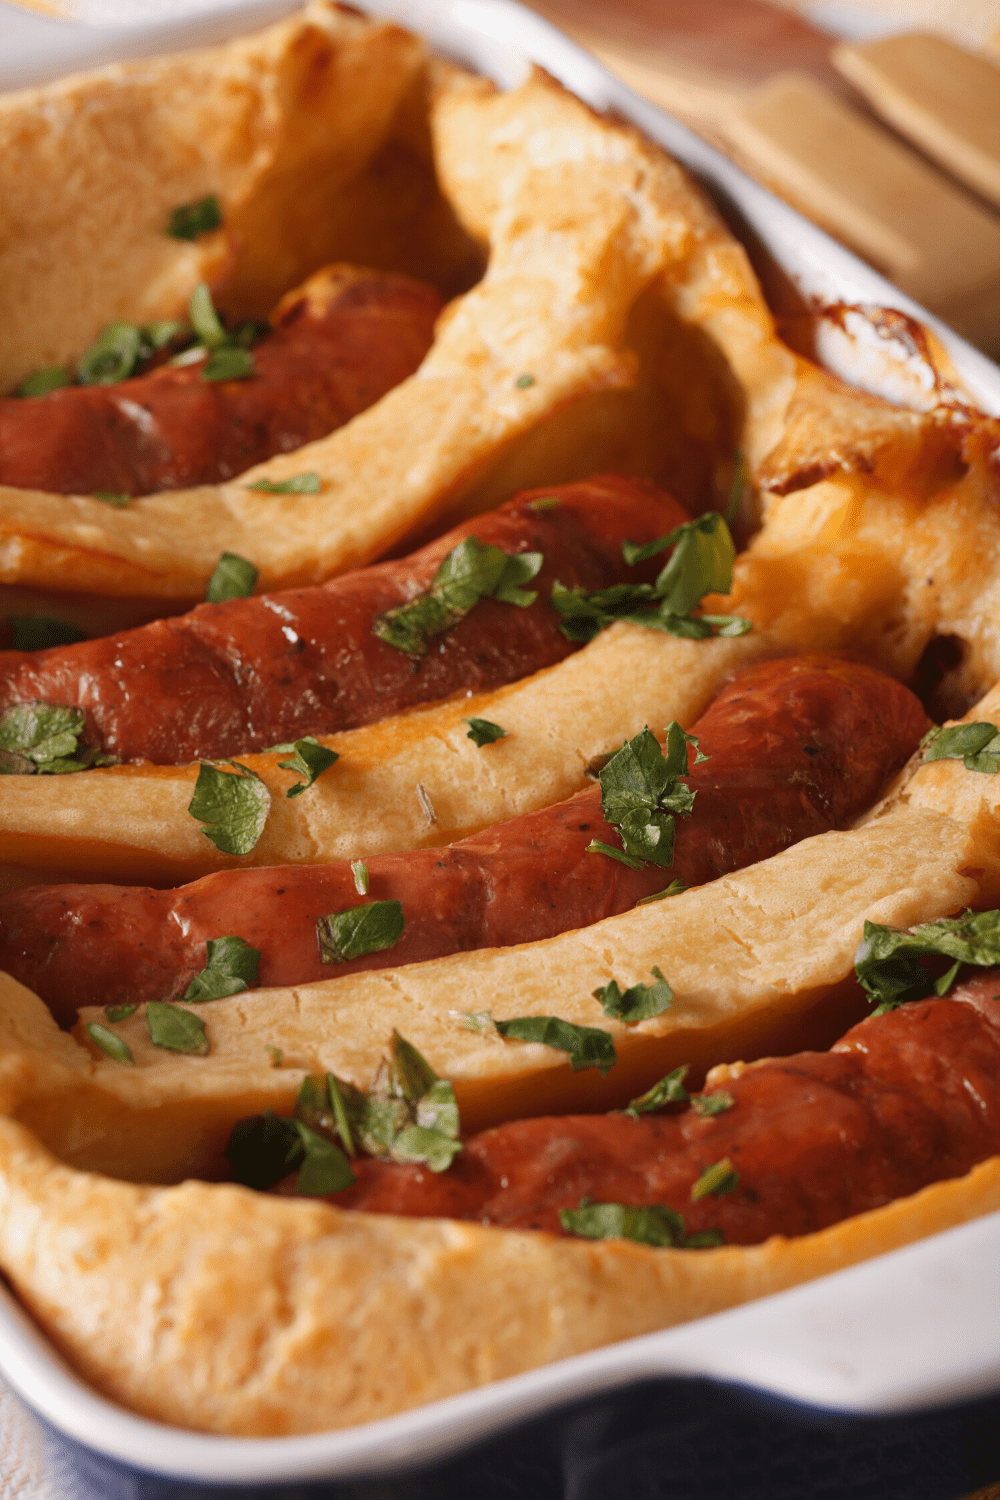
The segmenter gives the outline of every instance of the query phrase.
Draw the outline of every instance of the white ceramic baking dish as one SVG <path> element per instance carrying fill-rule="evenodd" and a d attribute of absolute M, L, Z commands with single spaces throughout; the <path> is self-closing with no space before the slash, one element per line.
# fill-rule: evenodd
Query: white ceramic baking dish
<path fill-rule="evenodd" d="M 913 1445 L 919 1435 L 958 1431 L 949 1415 L 962 1402 L 961 1450 L 972 1427 L 1000 1432 L 1000 1214 L 742 1309 L 596 1351 L 365 1427 L 298 1438 L 246 1440 L 202 1436 L 139 1419 L 95 1395 L 70 1371 L 9 1295 L 0 1290 L 0 1374 L 47 1426 L 62 1496 L 185 1497 L 208 1493 L 381 1496 L 465 1494 L 474 1482 L 485 1500 L 498 1473 L 506 1496 L 629 1494 L 694 1496 L 677 1472 L 650 1479 L 650 1431 L 664 1441 L 672 1411 L 697 1409 L 708 1423 L 750 1421 L 759 1434 L 799 1432 L 795 1475 L 764 1489 L 748 1485 L 747 1494 L 807 1496 L 803 1451 L 853 1443 Z M 1000 369 L 680 124 L 627 89 L 578 46 L 514 0 L 363 0 L 362 8 L 423 33 L 438 51 L 510 87 L 538 62 L 595 109 L 619 111 L 665 147 L 701 180 L 747 245 L 778 310 L 830 303 L 897 308 L 935 331 L 972 399 L 987 412 L 1000 415 Z M 173 19 L 134 0 L 135 23 L 111 27 L 59 22 L 0 2 L 0 89 L 18 87 L 103 62 L 212 42 L 254 28 L 294 9 L 289 0 L 255 0 Z M 928 374 L 918 352 L 862 316 L 819 324 L 818 349 L 827 364 L 853 383 L 919 405 Z M 614 1468 L 581 1453 L 574 1413 L 610 1431 L 641 1394 L 652 1415 L 609 1446 Z M 962 1493 L 958 1478 L 934 1475 L 918 1453 L 913 1469 L 896 1459 L 907 1499 Z M 737 1454 L 720 1489 L 704 1483 L 698 1494 L 743 1494 Z M 533 1469 L 504 1458 L 505 1441 L 524 1458 L 532 1443 L 549 1457 Z M 848 1494 L 827 1463 L 815 1494 Z M 609 1471 L 628 1488 L 607 1487 Z M 796 1404 L 770 1407 L 764 1396 Z"/>

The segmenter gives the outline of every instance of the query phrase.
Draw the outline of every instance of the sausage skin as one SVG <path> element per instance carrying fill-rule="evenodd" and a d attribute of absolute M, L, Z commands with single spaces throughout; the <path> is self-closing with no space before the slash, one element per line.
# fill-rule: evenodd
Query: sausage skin
<path fill-rule="evenodd" d="M 0 652 L 0 708 L 36 701 L 79 707 L 87 714 L 86 741 L 121 757 L 174 765 L 198 757 L 218 758 L 366 724 L 464 689 L 476 691 L 499 687 L 559 661 L 579 647 L 564 637 L 549 599 L 553 582 L 595 590 L 626 580 L 647 581 L 655 577 L 663 557 L 629 568 L 621 557 L 623 540 L 651 541 L 690 519 L 675 500 L 647 481 L 602 475 L 588 481 L 522 494 L 497 510 L 460 525 L 409 557 L 343 574 L 326 584 L 197 607 L 188 613 L 108 637 L 35 652 Z M 542 569 L 530 585 L 539 597 L 527 608 L 485 597 L 450 629 L 432 638 L 426 655 L 416 658 L 372 635 L 376 617 L 426 591 L 443 556 L 470 535 L 512 553 L 535 551 L 544 554 Z M 535 510 L 533 500 L 558 496 L 559 505 Z"/>
<path fill-rule="evenodd" d="M 703 1118 L 694 1109 L 632 1118 L 624 1113 L 518 1120 L 472 1136 L 446 1173 L 362 1156 L 352 1161 L 356 1184 L 328 1199 L 345 1208 L 370 1212 L 466 1219 L 502 1227 L 562 1233 L 558 1210 L 578 1208 L 581 1198 L 637 1206 L 668 1205 L 683 1215 L 688 1233 L 721 1229 L 726 1245 L 756 1245 L 774 1234 L 805 1235 L 967 1171 L 1000 1149 L 1000 969 L 975 979 L 975 1001 L 961 987 L 952 998 L 911 1003 L 858 1024 L 827 1053 L 804 1053 L 755 1065 L 723 1084 L 735 1103 L 723 1113 Z M 691 1187 L 707 1168 L 727 1159 L 739 1176 L 733 1191 L 691 1202 Z M 286 1180 L 277 1191 L 294 1191 L 294 1179 Z"/>
<path fill-rule="evenodd" d="M 374 856 L 368 860 L 369 896 L 358 895 L 350 863 L 221 871 L 174 891 L 94 885 L 27 888 L 0 900 L 0 966 L 44 998 L 62 1023 L 70 1024 L 80 1006 L 178 998 L 204 964 L 207 939 L 235 933 L 261 952 L 259 983 L 288 986 L 368 968 L 395 966 L 456 952 L 544 939 L 625 911 L 676 879 L 695 886 L 778 852 L 801 839 L 848 823 L 874 801 L 888 778 L 906 762 L 927 726 L 923 710 L 909 690 L 871 668 L 833 656 L 814 655 L 767 662 L 741 671 L 692 728 L 709 760 L 693 766 L 687 783 L 697 793 L 692 817 L 676 819 L 674 865 L 633 870 L 606 855 L 586 852 L 594 838 L 620 848 L 618 833 L 604 821 L 597 784 L 558 805 L 489 828 L 449 847 Z M 373 900 L 400 900 L 406 923 L 394 947 L 334 966 L 322 964 L 316 934 L 316 919 Z"/>
<path fill-rule="evenodd" d="M 0 484 L 67 494 L 123 493 L 135 496 L 161 490 L 220 483 L 274 455 L 289 452 L 340 427 L 414 372 L 428 351 L 442 303 L 434 289 L 409 277 L 339 265 L 325 268 L 280 301 L 271 318 L 272 330 L 254 347 L 254 375 L 244 379 L 216 382 L 203 380 L 200 363 L 177 368 L 166 364 L 118 384 L 66 387 L 37 398 L 0 400 Z"/>

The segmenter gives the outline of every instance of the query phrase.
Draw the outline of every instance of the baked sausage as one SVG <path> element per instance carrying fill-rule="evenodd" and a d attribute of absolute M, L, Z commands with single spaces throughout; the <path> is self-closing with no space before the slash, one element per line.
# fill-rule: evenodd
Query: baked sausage
<path fill-rule="evenodd" d="M 857 1025 L 827 1053 L 803 1053 L 754 1065 L 723 1081 L 733 1106 L 707 1118 L 694 1110 L 632 1117 L 624 1113 L 515 1121 L 474 1135 L 449 1169 L 441 1174 L 381 1159 L 356 1157 L 351 1164 L 357 1183 L 329 1199 L 342 1207 L 370 1212 L 469 1219 L 496 1226 L 562 1232 L 558 1211 L 577 1208 L 582 1198 L 631 1206 L 666 1205 L 681 1213 L 689 1234 L 717 1229 L 731 1245 L 758 1244 L 773 1234 L 802 1236 L 915 1192 L 933 1182 L 961 1176 L 1000 1149 L 1000 970 L 995 969 L 949 999 L 911 1003 Z M 727 1161 L 733 1170 L 725 1191 L 692 1200 L 692 1187 L 707 1169 Z"/>
<path fill-rule="evenodd" d="M 442 301 L 434 289 L 407 276 L 337 265 L 323 269 L 281 300 L 271 317 L 272 331 L 253 347 L 254 374 L 244 379 L 205 381 L 200 363 L 176 368 L 167 364 L 115 384 L 66 387 L 37 398 L 0 400 L 0 484 L 67 494 L 121 493 L 136 496 L 160 490 L 221 483 L 274 455 L 289 452 L 340 427 L 414 372 L 430 347 Z"/>
<path fill-rule="evenodd" d="M 689 519 L 678 503 L 649 482 L 604 475 L 585 482 L 522 494 L 496 511 L 467 522 L 408 557 L 342 575 L 327 584 L 212 605 L 103 639 L 35 652 L 0 652 L 0 708 L 36 701 L 80 707 L 87 713 L 86 739 L 108 753 L 169 764 L 250 751 L 301 737 L 352 728 L 462 690 L 489 690 L 553 664 L 577 648 L 561 634 L 559 617 L 548 602 L 553 582 L 595 590 L 623 580 L 650 581 L 663 563 L 662 556 L 629 568 L 622 558 L 622 540 L 651 541 Z M 416 657 L 372 634 L 376 618 L 427 590 L 441 560 L 467 536 L 511 553 L 540 552 L 545 560 L 530 586 L 539 596 L 528 608 L 485 597 L 451 628 L 431 638 L 426 655 Z"/>
<path fill-rule="evenodd" d="M 446 848 L 374 856 L 367 861 L 369 896 L 358 895 L 350 863 L 216 872 L 175 891 L 96 885 L 27 888 L 0 901 L 0 965 L 45 999 L 61 1022 L 70 1023 L 80 1006 L 177 998 L 204 964 L 207 939 L 235 933 L 261 952 L 260 984 L 293 985 L 363 969 L 414 962 L 457 951 L 535 941 L 629 910 L 642 898 L 662 890 L 674 879 L 693 886 L 771 855 L 808 836 L 846 825 L 874 801 L 888 778 L 906 762 L 927 725 L 923 710 L 910 690 L 870 668 L 833 656 L 805 656 L 758 664 L 739 673 L 693 727 L 709 760 L 693 765 L 687 783 L 696 794 L 693 815 L 676 821 L 673 865 L 633 869 L 586 847 L 595 839 L 620 848 L 618 833 L 603 818 L 599 785 L 545 810 L 509 820 Z M 394 947 L 331 966 L 321 961 L 316 920 L 369 900 L 399 900 L 406 925 Z"/>

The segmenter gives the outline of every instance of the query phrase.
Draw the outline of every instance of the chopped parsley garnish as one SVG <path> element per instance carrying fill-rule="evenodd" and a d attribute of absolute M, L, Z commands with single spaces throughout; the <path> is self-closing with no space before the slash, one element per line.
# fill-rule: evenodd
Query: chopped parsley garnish
<path fill-rule="evenodd" d="M 527 607 L 535 601 L 537 593 L 521 587 L 536 576 L 543 563 L 542 554 L 529 552 L 510 554 L 491 544 L 482 544 L 474 537 L 468 537 L 454 547 L 442 560 L 427 591 L 409 602 L 391 609 L 376 618 L 372 630 L 377 637 L 411 656 L 418 657 L 426 655 L 430 638 L 451 629 L 484 598 L 490 597 L 521 607 Z"/>
<path fill-rule="evenodd" d="M 637 1098 L 631 1101 L 624 1112 L 635 1118 L 644 1113 L 656 1111 L 671 1105 L 688 1103 L 690 1097 L 682 1084 L 689 1070 L 689 1065 L 681 1065 L 656 1083 L 652 1088 Z"/>
<path fill-rule="evenodd" d="M 995 775 L 1000 769 L 1000 732 L 994 724 L 987 722 L 958 724 L 947 728 L 931 728 L 921 742 L 925 761 L 945 759 L 961 759 L 966 770 Z"/>
<path fill-rule="evenodd" d="M 699 750 L 697 738 L 686 734 L 675 721 L 667 728 L 665 753 L 647 727 L 614 754 L 599 773 L 604 821 L 619 827 L 625 854 L 595 839 L 588 848 L 616 858 L 638 870 L 644 861 L 668 868 L 673 861 L 674 814 L 689 816 L 696 796 L 678 779 L 689 775 L 688 745 L 695 747 L 696 763 L 709 759 Z"/>
<path fill-rule="evenodd" d="M 66 774 L 118 763 L 118 758 L 77 744 L 85 726 L 85 713 L 80 709 L 42 703 L 35 703 L 9 708 L 0 715 L 0 774 Z"/>
<path fill-rule="evenodd" d="M 874 1015 L 882 1014 L 902 1004 L 934 994 L 942 998 L 952 986 L 963 963 L 988 967 L 1000 964 L 1000 911 L 992 910 L 922 924 L 909 931 L 903 931 L 865 921 L 862 941 L 855 955 L 855 970 L 859 981 L 876 1007 Z M 937 955 L 954 961 L 944 974 L 934 980 L 922 960 Z"/>
<path fill-rule="evenodd" d="M 107 325 L 95 341 L 85 352 L 78 363 L 77 376 L 80 385 L 107 384 L 119 383 L 130 376 L 140 361 L 143 344 L 142 332 L 139 326 L 119 319 Z"/>
<path fill-rule="evenodd" d="M 118 508 L 128 508 L 132 498 L 130 494 L 122 492 L 115 492 L 97 491 L 92 493 L 94 498 Z"/>
<path fill-rule="evenodd" d="M 293 742 L 270 747 L 273 752 L 295 752 L 292 760 L 278 762 L 280 768 L 290 770 L 305 778 L 286 791 L 286 798 L 296 797 L 312 786 L 321 774 L 334 765 L 339 758 L 339 753 L 319 744 L 314 736 L 308 735 Z"/>
<path fill-rule="evenodd" d="M 149 1001 L 146 1005 L 146 1020 L 151 1042 L 157 1047 L 181 1053 L 203 1056 L 209 1053 L 209 1043 L 204 1022 L 198 1015 L 179 1006 L 167 1002 Z"/>
<path fill-rule="evenodd" d="M 207 825 L 202 831 L 222 853 L 241 856 L 251 853 L 262 834 L 271 804 L 270 792 L 258 774 L 239 762 L 228 760 L 220 763 L 233 767 L 232 772 L 222 770 L 215 764 L 201 762 L 194 793 L 188 808 L 190 815 Z"/>
<path fill-rule="evenodd" d="M 172 210 L 165 231 L 168 236 L 181 240 L 193 241 L 203 234 L 219 228 L 223 222 L 221 209 L 217 195 L 211 192 L 201 199 L 191 203 L 178 206 Z"/>
<path fill-rule="evenodd" d="M 222 346 L 211 351 L 203 366 L 201 373 L 202 381 L 217 382 L 246 378 L 252 375 L 255 369 L 254 355 L 248 349 Z"/>
<path fill-rule="evenodd" d="M 236 935 L 207 940 L 207 960 L 205 968 L 194 976 L 181 998 L 185 1003 L 201 1003 L 241 993 L 257 983 L 260 952 Z"/>
<path fill-rule="evenodd" d="M 207 284 L 201 283 L 192 293 L 189 303 L 189 316 L 196 343 L 173 357 L 170 364 L 180 367 L 204 360 L 200 379 L 210 382 L 246 378 L 254 373 L 255 365 L 250 346 L 268 326 L 248 321 L 232 331 L 226 329 L 215 307 Z"/>
<path fill-rule="evenodd" d="M 527 389 L 531 387 L 535 384 L 535 377 L 531 374 L 527 373 L 520 376 L 515 383 L 518 389 Z"/>
<path fill-rule="evenodd" d="M 692 1202 L 696 1202 L 710 1195 L 720 1197 L 734 1191 L 739 1184 L 739 1176 L 727 1157 L 705 1169 L 691 1187 L 690 1198 Z"/>
<path fill-rule="evenodd" d="M 231 1179 L 248 1187 L 264 1190 L 292 1171 L 298 1171 L 297 1192 L 304 1196 L 320 1196 L 341 1191 L 355 1181 L 347 1158 L 332 1141 L 300 1120 L 281 1118 L 267 1111 L 261 1115 L 242 1120 L 235 1125 L 226 1148 L 231 1168 Z"/>
<path fill-rule="evenodd" d="M 194 289 L 189 302 L 189 315 L 193 329 L 201 345 L 209 350 L 225 343 L 227 338 L 226 330 L 217 312 L 209 289 L 206 283 L 201 283 Z"/>
<path fill-rule="evenodd" d="M 615 1203 L 589 1203 L 584 1200 L 576 1210 L 559 1210 L 560 1222 L 564 1231 L 575 1236 L 593 1239 L 625 1238 L 635 1242 L 661 1248 L 706 1248 L 723 1243 L 722 1231 L 701 1231 L 689 1237 L 683 1216 L 667 1205 L 652 1205 L 637 1207 Z"/>
<path fill-rule="evenodd" d="M 561 497 L 554 495 L 542 496 L 528 503 L 528 508 L 533 511 L 539 513 L 544 513 L 560 507 L 561 503 Z"/>
<path fill-rule="evenodd" d="M 321 917 L 317 920 L 316 927 L 321 961 L 325 964 L 341 963 L 392 947 L 402 935 L 405 924 L 401 902 L 397 900 L 373 902 Z"/>
<path fill-rule="evenodd" d="M 473 741 L 478 748 L 488 745 L 508 736 L 509 732 L 491 721 L 481 718 L 472 717 L 463 720 L 469 727 L 466 737 Z"/>
<path fill-rule="evenodd" d="M 697 1114 L 703 1117 L 711 1117 L 727 1111 L 735 1105 L 734 1097 L 726 1091 L 721 1089 L 710 1093 L 704 1093 L 691 1096 L 690 1104 Z"/>
<path fill-rule="evenodd" d="M 15 390 L 15 396 L 22 398 L 40 397 L 71 384 L 71 377 L 69 372 L 64 366 L 42 368 L 27 376 Z"/>
<path fill-rule="evenodd" d="M 85 633 L 72 624 L 52 617 L 11 615 L 9 619 L 13 630 L 15 650 L 34 651 L 75 643 L 86 639 Z"/>
<path fill-rule="evenodd" d="M 644 860 L 634 857 L 600 840 L 594 839 L 585 848 L 585 852 L 599 853 L 612 858 L 631 869 L 638 870 L 644 868 Z"/>
<path fill-rule="evenodd" d="M 258 578 L 258 571 L 252 563 L 236 554 L 224 552 L 211 576 L 206 591 L 206 602 L 216 604 L 236 598 L 251 597 Z"/>
<path fill-rule="evenodd" d="M 258 479 L 247 486 L 250 490 L 271 494 L 316 494 L 322 490 L 322 482 L 318 473 L 314 471 L 308 471 L 293 476 L 283 481 L 275 481 L 265 478 Z"/>
<path fill-rule="evenodd" d="M 495 1021 L 487 1012 L 474 1019 L 470 1016 L 465 1022 L 472 1029 L 485 1030 L 484 1020 L 489 1019 L 501 1037 L 545 1045 L 568 1053 L 572 1071 L 596 1068 L 604 1075 L 617 1063 L 617 1056 L 611 1036 L 603 1029 L 579 1026 L 554 1016 L 534 1016 Z"/>
<path fill-rule="evenodd" d="M 104 1014 L 107 1021 L 112 1024 L 116 1024 L 134 1014 L 138 1008 L 138 1002 L 133 1002 L 117 1005 L 109 1005 L 104 1007 Z"/>
<path fill-rule="evenodd" d="M 348 1159 L 360 1152 L 401 1162 L 426 1165 L 434 1173 L 446 1170 L 461 1149 L 459 1112 L 451 1083 L 439 1078 L 417 1049 L 393 1031 L 390 1057 L 384 1058 L 370 1092 L 366 1093 L 332 1074 L 304 1078 L 291 1120 L 280 1120 L 270 1113 L 237 1123 L 225 1153 L 230 1158 L 233 1179 L 253 1187 L 264 1188 L 299 1167 L 298 1193 L 309 1196 L 338 1192 L 355 1180 Z M 306 1176 L 309 1142 L 302 1132 L 330 1147 L 323 1158 L 327 1169 L 324 1176 L 313 1170 Z M 339 1180 L 331 1186 L 333 1163 L 337 1163 Z"/>
<path fill-rule="evenodd" d="M 594 998 L 599 1001 L 605 1015 L 627 1023 L 634 1023 L 657 1016 L 669 1008 L 673 1000 L 673 991 L 657 966 L 652 967 L 655 982 L 651 985 L 637 983 L 623 992 L 614 978 L 606 985 L 594 991 Z"/>
<path fill-rule="evenodd" d="M 644 545 L 624 541 L 622 551 L 628 565 L 635 565 L 673 546 L 674 551 L 653 585 L 624 583 L 589 593 L 582 589 L 569 589 L 555 582 L 550 602 L 563 617 L 561 632 L 570 640 L 587 642 L 616 620 L 639 624 L 684 638 L 703 639 L 713 635 L 740 636 L 752 629 L 751 621 L 739 616 L 693 615 L 693 611 L 707 593 L 728 593 L 732 586 L 732 567 L 736 552 L 726 522 L 718 512 L 712 511 L 673 530 L 668 536 Z"/>
<path fill-rule="evenodd" d="M 134 1059 L 131 1050 L 121 1038 L 97 1022 L 88 1022 L 85 1028 L 87 1034 L 97 1046 L 116 1062 L 126 1065 L 134 1065 Z"/>
<path fill-rule="evenodd" d="M 355 887 L 359 895 L 367 895 L 369 888 L 369 874 L 366 862 L 360 859 L 350 862 L 354 879 Z"/>
<path fill-rule="evenodd" d="M 655 903 L 667 898 L 678 895 L 690 888 L 676 878 L 663 890 L 642 898 L 635 904 L 638 906 Z"/>

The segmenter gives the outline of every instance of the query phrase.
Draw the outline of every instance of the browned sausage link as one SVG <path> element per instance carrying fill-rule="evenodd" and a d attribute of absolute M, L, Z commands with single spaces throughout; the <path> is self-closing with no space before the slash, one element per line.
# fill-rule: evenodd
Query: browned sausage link
<path fill-rule="evenodd" d="M 683 1214 L 688 1232 L 721 1229 L 728 1245 L 756 1244 L 776 1233 L 793 1236 L 811 1233 L 965 1171 L 1000 1150 L 1000 996 L 963 1004 L 959 990 L 953 999 L 912 1003 L 856 1026 L 829 1053 L 806 1053 L 757 1065 L 724 1084 L 735 1104 L 723 1113 L 704 1118 L 691 1109 L 669 1115 L 547 1117 L 512 1122 L 472 1137 L 450 1169 L 442 1174 L 368 1158 L 354 1159 L 355 1185 L 330 1199 L 343 1207 L 374 1212 L 469 1219 L 510 1228 L 535 1228 L 560 1233 L 559 1209 L 576 1209 L 582 1198 L 633 1205 L 666 1204 Z M 691 1202 L 691 1188 L 708 1167 L 728 1160 L 739 1177 L 734 1191 Z M 992 971 L 991 990 L 1000 989 L 1000 971 Z"/>
<path fill-rule="evenodd" d="M 254 347 L 254 372 L 249 378 L 217 382 L 202 379 L 202 365 L 164 366 L 118 384 L 62 388 L 38 399 L 0 399 L 0 483 L 69 494 L 122 493 L 134 495 L 224 481 L 276 454 L 292 451 L 337 429 L 415 371 L 429 348 L 442 303 L 435 290 L 406 276 L 335 266 L 318 273 L 279 304 L 272 316 L 273 331 Z"/>
<path fill-rule="evenodd" d="M 676 878 L 693 886 L 777 852 L 802 838 L 850 822 L 876 798 L 885 781 L 907 760 L 927 724 L 919 703 L 907 689 L 870 668 L 833 657 L 813 656 L 766 663 L 740 673 L 693 728 L 710 759 L 693 768 L 689 781 L 697 794 L 692 818 L 678 820 L 673 867 L 633 870 L 586 847 L 596 838 L 617 847 L 617 834 L 603 821 L 599 786 L 546 810 L 510 820 L 446 848 L 376 856 L 368 859 L 369 900 L 400 900 L 406 927 L 393 948 L 332 967 L 322 965 L 316 935 L 316 918 L 362 904 L 349 864 L 218 872 L 173 892 L 85 885 L 26 889 L 0 901 L 0 965 L 45 998 L 61 1021 L 71 1022 L 79 1005 L 176 998 L 204 964 L 207 939 L 237 933 L 262 953 L 258 980 L 265 985 L 296 984 L 362 969 L 415 962 L 453 952 L 543 939 L 629 909 Z"/>
<path fill-rule="evenodd" d="M 622 540 L 651 540 L 689 519 L 678 503 L 648 482 L 607 476 L 550 490 L 525 493 L 500 509 L 463 524 L 409 557 L 359 570 L 318 586 L 199 607 L 189 613 L 103 639 L 34 653 L 0 652 L 0 707 L 39 700 L 85 709 L 89 741 L 125 759 L 144 757 L 158 763 L 181 763 L 196 757 L 218 757 L 357 726 L 464 689 L 483 690 L 511 682 L 562 659 L 576 648 L 559 631 L 559 617 L 548 602 L 553 582 L 599 590 L 625 578 L 653 578 L 662 557 L 629 569 L 622 557 Z M 531 585 L 539 597 L 529 608 L 485 598 L 451 629 L 431 639 L 427 655 L 416 658 L 372 635 L 375 617 L 427 590 L 441 559 L 468 535 L 512 553 L 535 550 L 545 555 L 542 569 Z M 532 498 L 559 496 L 558 506 L 534 509 Z"/>

